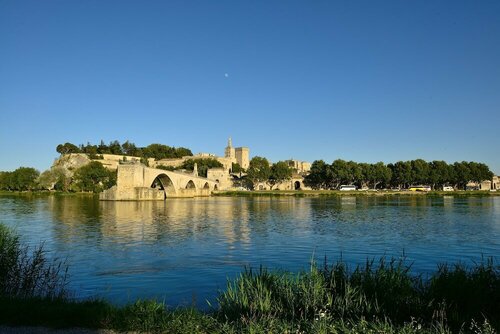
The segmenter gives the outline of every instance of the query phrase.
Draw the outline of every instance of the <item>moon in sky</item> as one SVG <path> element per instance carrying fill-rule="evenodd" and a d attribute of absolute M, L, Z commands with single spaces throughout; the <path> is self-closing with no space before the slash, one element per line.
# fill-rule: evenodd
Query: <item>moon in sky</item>
<path fill-rule="evenodd" d="M 230 74 L 226 73 L 223 75 L 227 78 L 230 76 L 228 75 Z"/>

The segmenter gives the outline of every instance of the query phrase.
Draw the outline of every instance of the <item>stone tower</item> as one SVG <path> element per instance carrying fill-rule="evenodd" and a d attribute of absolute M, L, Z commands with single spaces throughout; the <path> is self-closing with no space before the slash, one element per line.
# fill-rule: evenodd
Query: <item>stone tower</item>
<path fill-rule="evenodd" d="M 236 148 L 232 147 L 232 141 L 230 136 L 228 140 L 228 145 L 225 149 L 225 158 L 235 159 L 235 149 Z"/>
<path fill-rule="evenodd" d="M 249 148 L 247 147 L 239 147 L 235 149 L 236 160 L 237 162 L 242 168 L 247 169 L 248 169 L 249 165 Z"/>

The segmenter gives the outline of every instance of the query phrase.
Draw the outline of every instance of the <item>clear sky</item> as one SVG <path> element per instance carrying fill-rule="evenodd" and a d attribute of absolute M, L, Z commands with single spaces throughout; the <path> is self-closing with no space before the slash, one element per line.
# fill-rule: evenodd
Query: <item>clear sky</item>
<path fill-rule="evenodd" d="M 43 170 L 49 168 L 57 154 L 54 147 L 67 141 L 75 144 L 130 140 L 140 146 L 157 143 L 191 148 L 193 152 L 209 152 L 221 155 L 230 135 L 235 146 L 249 146 L 251 155 L 265 156 L 272 161 L 292 158 L 309 161 L 323 159 L 329 162 L 339 158 L 361 162 L 390 162 L 413 159 L 486 162 L 495 173 L 500 173 L 500 1 L 438 1 L 321 1 L 198 1 L 48 0 L 44 1 L 0 0 L 0 170 L 12 170 L 20 166 L 31 166 Z"/>

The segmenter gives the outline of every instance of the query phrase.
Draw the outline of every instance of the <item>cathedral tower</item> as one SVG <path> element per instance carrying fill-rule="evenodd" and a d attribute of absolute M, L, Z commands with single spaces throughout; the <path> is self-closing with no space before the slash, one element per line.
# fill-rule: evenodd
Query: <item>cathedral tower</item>
<path fill-rule="evenodd" d="M 235 159 L 235 148 L 232 147 L 232 141 L 230 136 L 228 140 L 228 145 L 225 149 L 225 158 Z"/>

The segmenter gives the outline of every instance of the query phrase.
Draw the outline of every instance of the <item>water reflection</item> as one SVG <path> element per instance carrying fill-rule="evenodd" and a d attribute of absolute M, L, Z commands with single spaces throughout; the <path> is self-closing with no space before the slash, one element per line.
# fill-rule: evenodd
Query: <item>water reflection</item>
<path fill-rule="evenodd" d="M 71 285 L 82 297 L 100 295 L 120 303 L 135 298 L 165 297 L 173 304 L 191 299 L 193 293 L 201 300 L 212 297 L 216 291 L 224 286 L 226 277 L 237 275 L 245 265 L 254 266 L 264 265 L 269 267 L 296 270 L 306 267 L 313 253 L 319 257 L 338 258 L 341 252 L 344 259 L 352 263 L 362 263 L 368 257 L 387 255 L 398 256 L 405 250 L 415 270 L 423 272 L 435 269 L 436 263 L 480 258 L 482 254 L 486 256 L 500 254 L 500 197 L 420 196 L 392 196 L 295 198 L 287 197 L 171 199 L 164 202 L 101 202 L 91 196 L 52 196 L 42 198 L 22 198 L 0 197 L 0 206 L 4 222 L 17 227 L 24 240 L 35 243 L 45 239 L 48 250 L 68 259 L 72 281 Z"/>

